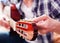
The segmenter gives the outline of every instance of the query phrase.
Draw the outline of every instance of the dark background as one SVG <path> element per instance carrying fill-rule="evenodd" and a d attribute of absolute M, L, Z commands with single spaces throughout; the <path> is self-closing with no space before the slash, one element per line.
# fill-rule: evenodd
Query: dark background
<path fill-rule="evenodd" d="M 0 31 L 0 43 L 25 43 L 27 42 L 23 39 L 19 37 L 19 35 L 11 33 L 14 35 L 11 36 L 9 31 L 8 33 L 8 31 L 3 33 L 3 32 Z"/>

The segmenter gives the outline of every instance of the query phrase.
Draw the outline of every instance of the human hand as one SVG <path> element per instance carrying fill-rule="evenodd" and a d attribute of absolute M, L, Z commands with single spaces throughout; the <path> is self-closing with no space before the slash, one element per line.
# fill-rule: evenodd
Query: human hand
<path fill-rule="evenodd" d="M 10 25 L 9 22 L 4 19 L 1 19 L 0 22 L 0 26 L 2 26 L 8 29 L 10 29 Z"/>
<path fill-rule="evenodd" d="M 38 27 L 39 34 L 40 33 L 45 34 L 45 33 L 57 31 L 55 29 L 59 27 L 58 24 L 60 23 L 58 21 L 53 19 L 46 15 L 44 15 L 39 17 L 38 17 L 33 20 L 33 22 L 35 22 Z"/>

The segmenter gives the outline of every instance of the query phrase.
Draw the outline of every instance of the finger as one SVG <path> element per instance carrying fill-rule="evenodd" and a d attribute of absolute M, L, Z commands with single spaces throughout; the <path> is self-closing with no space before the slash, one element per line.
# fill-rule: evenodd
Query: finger
<path fill-rule="evenodd" d="M 37 22 L 36 23 L 39 21 L 42 21 L 43 19 L 43 21 L 47 19 L 48 18 L 50 17 L 46 15 L 41 15 L 43 16 L 38 17 L 33 20 L 33 22 Z"/>
<path fill-rule="evenodd" d="M 38 28 L 39 33 L 44 34 L 45 34 L 50 31 L 49 30 L 47 27 L 48 27 L 46 22 L 48 21 L 41 21 L 37 23 L 36 24 Z"/>
<path fill-rule="evenodd" d="M 6 28 L 10 29 L 10 25 L 9 22 L 5 21 L 6 20 L 1 20 L 0 23 L 0 25 Z"/>
<path fill-rule="evenodd" d="M 48 21 L 40 21 L 37 23 L 36 24 L 39 28 L 46 29 L 48 28 Z"/>

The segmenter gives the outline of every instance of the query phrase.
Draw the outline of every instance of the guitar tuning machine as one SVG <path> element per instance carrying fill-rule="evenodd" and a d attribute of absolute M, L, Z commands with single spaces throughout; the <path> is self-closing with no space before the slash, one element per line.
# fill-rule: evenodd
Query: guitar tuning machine
<path fill-rule="evenodd" d="M 19 35 L 20 37 L 22 36 L 20 35 Z"/>
<path fill-rule="evenodd" d="M 20 29 L 17 31 L 20 33 L 18 33 L 20 36 L 21 37 L 24 39 L 26 39 L 32 41 L 36 39 L 38 32 L 38 31 L 37 27 L 35 23 L 27 22 L 23 22 L 19 21 L 21 22 L 17 22 L 16 29 Z"/>
<path fill-rule="evenodd" d="M 25 39 L 25 37 L 22 38 Z"/>

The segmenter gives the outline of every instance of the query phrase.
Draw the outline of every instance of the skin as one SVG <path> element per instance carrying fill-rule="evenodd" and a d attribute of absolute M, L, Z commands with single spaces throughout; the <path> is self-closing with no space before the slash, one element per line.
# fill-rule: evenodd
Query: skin
<path fill-rule="evenodd" d="M 1 1 L 0 4 L 0 26 L 4 26 L 6 28 L 10 28 L 9 22 L 8 22 L 3 14 L 4 14 L 4 5 Z M 3 16 L 4 16 L 4 17 L 3 18 Z"/>
<path fill-rule="evenodd" d="M 23 3 L 28 7 L 30 7 L 32 5 L 33 1 L 34 0 L 23 0 Z"/>
<path fill-rule="evenodd" d="M 0 20 L 0 26 L 2 26 L 8 29 L 10 29 L 10 26 L 8 21 L 4 20 Z"/>
<path fill-rule="evenodd" d="M 38 27 L 39 31 L 39 33 L 44 34 L 50 32 L 55 32 L 60 34 L 60 22 L 54 19 L 53 19 L 46 15 L 45 15 L 38 17 L 33 20 L 33 22 L 35 22 Z"/>

